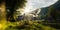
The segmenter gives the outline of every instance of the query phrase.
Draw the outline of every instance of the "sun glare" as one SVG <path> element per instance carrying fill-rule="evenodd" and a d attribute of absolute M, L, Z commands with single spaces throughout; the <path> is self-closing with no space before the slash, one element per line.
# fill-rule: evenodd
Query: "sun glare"
<path fill-rule="evenodd" d="M 33 4 L 27 1 L 26 6 L 25 8 L 24 6 L 24 9 L 22 13 L 21 12 L 22 16 L 24 13 L 28 13 L 32 11 L 33 8 L 31 4 Z"/>
<path fill-rule="evenodd" d="M 27 0 L 27 3 L 25 4 L 26 6 L 24 8 L 23 12 L 21 12 L 22 16 L 25 12 L 26 14 L 31 12 L 35 10 L 36 9 L 41 8 L 48 7 L 57 2 L 59 0 L 48 0 L 50 1 L 46 0 Z M 49 2 L 46 2 L 47 1 Z"/>

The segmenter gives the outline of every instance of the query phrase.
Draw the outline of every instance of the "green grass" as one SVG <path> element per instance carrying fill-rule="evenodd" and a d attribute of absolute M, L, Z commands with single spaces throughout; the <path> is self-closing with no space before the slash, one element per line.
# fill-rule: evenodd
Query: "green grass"
<path fill-rule="evenodd" d="M 42 24 L 43 20 L 33 20 L 33 21 L 30 21 L 30 20 L 22 20 L 18 22 L 5 22 L 5 23 L 4 22 L 2 26 L 4 27 L 0 29 L 0 30 L 57 30 L 58 29 L 52 28 L 53 27 L 45 26 L 43 25 L 43 23 Z M 0 24 L 2 24 L 1 22 Z M 1 25 L 0 26 L 1 26 Z"/>

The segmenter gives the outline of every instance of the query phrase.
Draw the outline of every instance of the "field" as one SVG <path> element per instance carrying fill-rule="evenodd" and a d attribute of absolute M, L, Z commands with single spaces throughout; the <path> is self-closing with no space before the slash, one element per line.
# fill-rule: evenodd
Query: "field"
<path fill-rule="evenodd" d="M 30 20 L 23 20 L 15 22 L 10 22 L 5 20 L 1 20 L 3 21 L 0 21 L 0 30 L 58 30 L 55 28 L 51 28 L 53 27 L 43 25 L 43 21 L 45 20 L 32 20 L 34 21 Z"/>

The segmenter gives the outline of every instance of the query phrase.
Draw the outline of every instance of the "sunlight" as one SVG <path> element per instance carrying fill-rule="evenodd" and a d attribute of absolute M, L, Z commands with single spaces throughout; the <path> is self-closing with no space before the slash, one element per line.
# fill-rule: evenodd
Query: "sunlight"
<path fill-rule="evenodd" d="M 50 6 L 56 3 L 58 0 L 27 0 L 27 3 L 24 5 L 26 5 L 23 9 L 22 11 L 19 9 L 21 12 L 21 16 L 22 15 L 25 13 L 26 14 L 31 12 L 39 8 L 49 7 Z"/>

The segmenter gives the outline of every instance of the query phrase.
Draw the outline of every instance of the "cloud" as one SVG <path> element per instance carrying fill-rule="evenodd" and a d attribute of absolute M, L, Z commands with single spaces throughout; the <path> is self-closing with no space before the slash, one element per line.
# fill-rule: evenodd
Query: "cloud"
<path fill-rule="evenodd" d="M 34 11 L 36 9 L 46 7 L 50 6 L 58 1 L 59 0 L 27 0 L 26 6 L 23 12 L 23 13 L 28 12 Z"/>
<path fill-rule="evenodd" d="M 31 3 L 31 6 L 34 8 L 40 8 L 47 7 L 57 2 L 59 0 L 26 0 L 30 3 L 29 4 Z"/>

